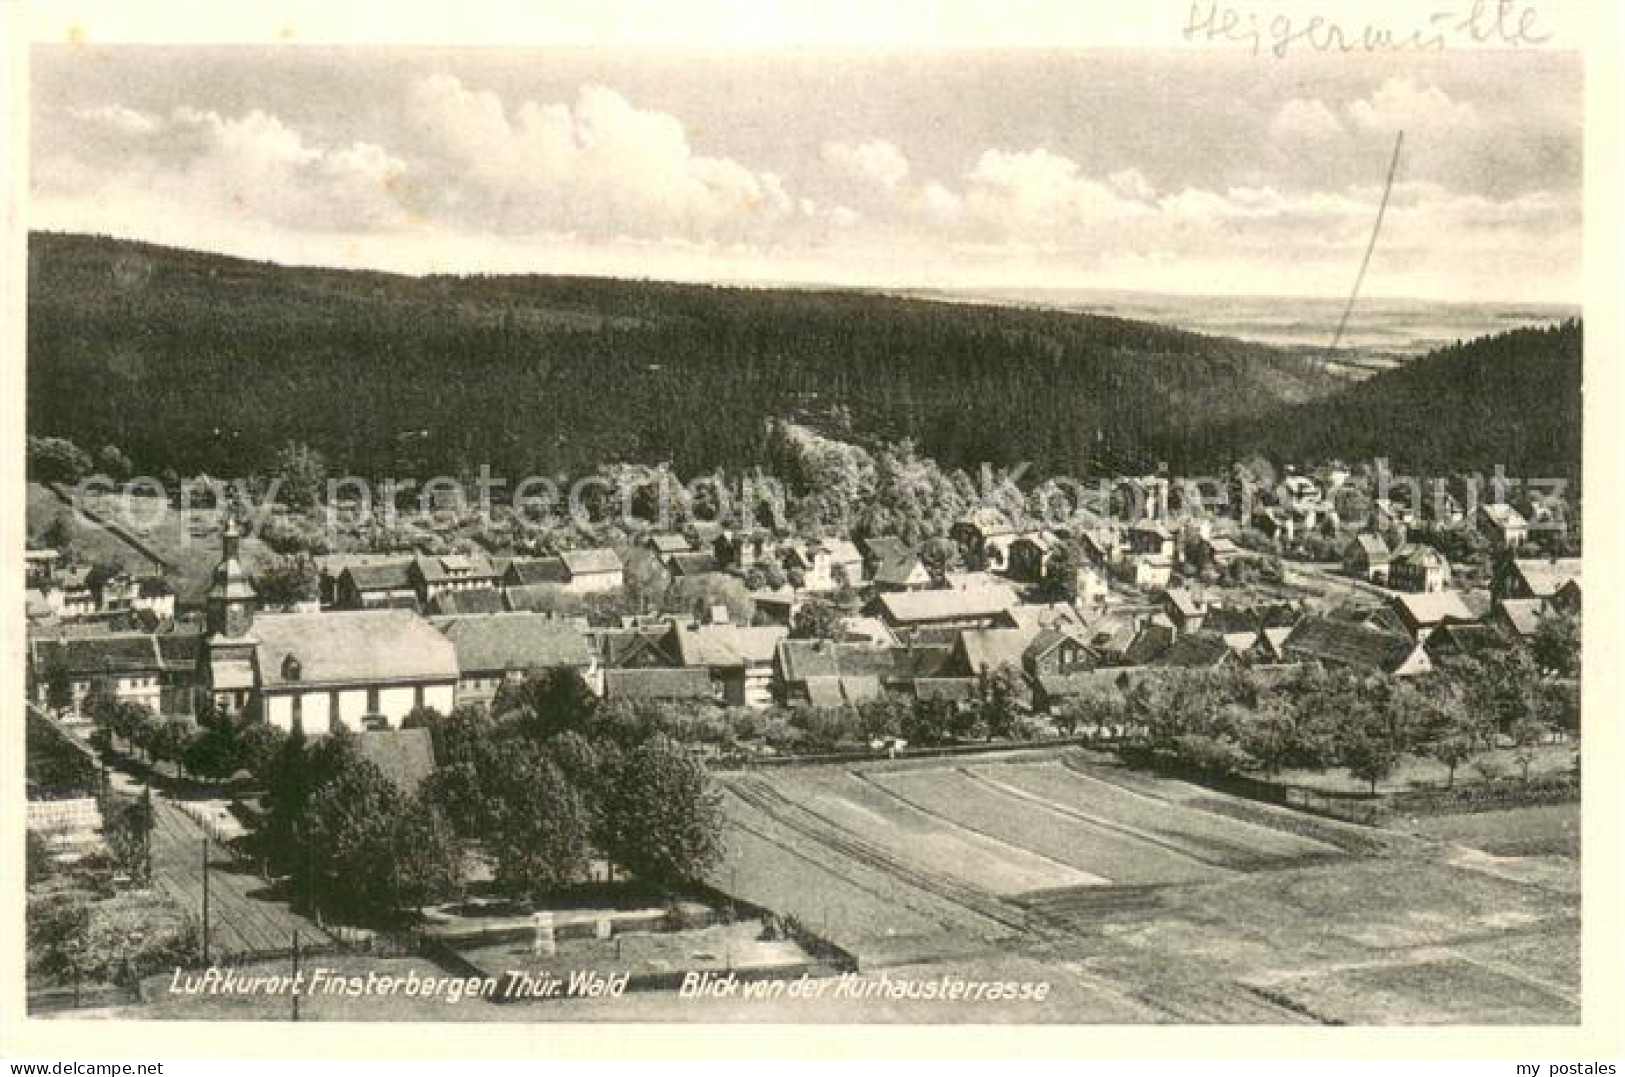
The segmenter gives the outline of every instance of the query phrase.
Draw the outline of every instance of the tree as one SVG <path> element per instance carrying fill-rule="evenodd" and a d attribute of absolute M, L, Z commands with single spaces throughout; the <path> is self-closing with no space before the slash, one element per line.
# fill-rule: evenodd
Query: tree
<path fill-rule="evenodd" d="M 1513 760 L 1520 766 L 1522 782 L 1528 784 L 1531 765 L 1538 756 L 1538 747 L 1550 736 L 1551 728 L 1546 722 L 1535 719 L 1523 719 L 1513 725 L 1509 733 L 1513 741 Z"/>
<path fill-rule="evenodd" d="M 277 558 L 263 569 L 254 579 L 254 586 L 264 604 L 271 609 L 289 609 L 301 603 L 317 601 L 319 595 L 320 575 L 313 558 L 301 555 L 285 555 Z"/>
<path fill-rule="evenodd" d="M 464 887 L 465 865 L 456 830 L 428 792 L 421 791 L 410 799 L 394 824 L 391 874 L 392 900 L 394 904 L 419 908 L 431 902 L 447 900 L 461 896 Z"/>
<path fill-rule="evenodd" d="M 981 679 L 981 699 L 979 708 L 988 739 L 1010 736 L 1019 718 L 1027 711 L 1028 693 L 1025 679 L 1020 669 L 1011 663 L 1006 662 L 985 671 Z"/>
<path fill-rule="evenodd" d="M 125 480 L 134 472 L 133 464 L 125 453 L 115 445 L 108 444 L 102 447 L 97 456 L 97 465 L 103 473 L 117 480 Z"/>
<path fill-rule="evenodd" d="M 1538 668 L 1563 677 L 1579 676 L 1581 664 L 1581 635 L 1579 617 L 1564 612 L 1541 616 L 1530 642 L 1532 655 Z"/>
<path fill-rule="evenodd" d="M 42 482 L 75 483 L 91 472 L 94 466 L 89 455 L 72 442 L 64 438 L 50 437 L 29 437 L 27 445 L 27 471 L 29 478 Z"/>
<path fill-rule="evenodd" d="M 519 682 L 506 682 L 500 687 L 492 705 L 492 713 L 516 731 L 538 743 L 542 743 L 557 734 L 571 731 L 583 733 L 591 732 L 598 709 L 598 700 L 577 669 L 556 667 L 529 673 Z"/>
<path fill-rule="evenodd" d="M 606 791 L 606 853 L 648 885 L 666 889 L 699 880 L 721 856 L 722 814 L 720 796 L 711 786 L 704 766 L 667 737 L 656 736 L 629 752 L 616 767 Z"/>
<path fill-rule="evenodd" d="M 280 482 L 278 493 L 283 503 L 295 508 L 309 508 L 319 503 L 325 493 L 327 480 L 327 464 L 323 455 L 305 444 L 289 441 L 275 455 L 272 465 L 272 474 Z"/>
<path fill-rule="evenodd" d="M 1430 744 L 1428 750 L 1429 755 L 1447 768 L 1447 788 L 1453 788 L 1455 774 L 1458 767 L 1471 759 L 1474 753 L 1474 743 L 1469 737 L 1458 733 L 1446 736 Z"/>
<path fill-rule="evenodd" d="M 1075 602 L 1078 597 L 1078 574 L 1083 565 L 1080 553 L 1071 542 L 1062 542 L 1050 555 L 1044 567 L 1042 584 L 1045 595 L 1053 601 L 1062 602 Z"/>
<path fill-rule="evenodd" d="M 671 576 L 654 552 L 640 545 L 623 553 L 623 569 L 622 574 L 625 597 L 632 610 L 637 613 L 650 613 L 658 608 L 671 583 Z"/>
<path fill-rule="evenodd" d="M 1341 747 L 1341 760 L 1352 776 L 1369 783 L 1371 794 L 1376 795 L 1378 783 L 1391 773 L 1397 761 L 1397 753 L 1388 738 L 1379 730 L 1359 729 L 1346 738 Z"/>
<path fill-rule="evenodd" d="M 958 544 L 942 535 L 928 540 L 919 548 L 919 558 L 935 581 L 943 581 L 950 572 L 963 570 L 965 563 L 963 554 Z"/>
<path fill-rule="evenodd" d="M 53 872 L 53 861 L 48 843 L 42 835 L 30 828 L 26 833 L 25 862 L 25 873 L 26 885 L 31 886 L 48 878 Z"/>
<path fill-rule="evenodd" d="M 842 619 L 840 610 L 831 603 L 815 598 L 803 604 L 797 611 L 793 620 L 791 636 L 798 639 L 834 639 L 840 634 Z"/>
<path fill-rule="evenodd" d="M 549 890 L 575 882 L 585 874 L 591 821 L 582 797 L 538 745 L 520 742 L 492 755 L 487 781 L 495 794 L 489 832 L 484 835 L 486 848 L 495 864 L 495 882 L 503 891 L 533 899 Z"/>
<path fill-rule="evenodd" d="M 71 517 L 66 514 L 60 514 L 53 517 L 40 534 L 38 541 L 40 545 L 60 552 L 65 551 L 71 547 L 75 534 L 75 528 Z"/>

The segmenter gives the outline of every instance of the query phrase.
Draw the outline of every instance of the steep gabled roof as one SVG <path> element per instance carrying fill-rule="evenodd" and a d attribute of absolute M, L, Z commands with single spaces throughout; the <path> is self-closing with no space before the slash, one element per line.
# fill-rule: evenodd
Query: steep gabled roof
<path fill-rule="evenodd" d="M 883 594 L 876 601 L 883 615 L 892 622 L 903 624 L 947 620 L 970 617 L 990 617 L 1004 612 L 1016 604 L 1016 595 L 1006 587 L 991 586 L 967 589 L 947 589 Z"/>
<path fill-rule="evenodd" d="M 1303 619 L 1288 635 L 1282 647 L 1284 657 L 1318 661 L 1364 670 L 1390 672 L 1402 666 L 1417 647 L 1408 636 L 1371 627 L 1361 623 L 1311 616 Z"/>
<path fill-rule="evenodd" d="M 687 668 L 629 668 L 605 670 L 605 698 L 612 699 L 712 699 L 713 695 L 709 671 L 702 667 Z"/>
<path fill-rule="evenodd" d="M 1549 598 L 1571 580 L 1579 580 L 1581 575 L 1581 558 L 1559 558 L 1555 559 L 1520 559 L 1515 562 L 1515 569 L 1527 585 L 1532 596 L 1538 598 Z"/>
<path fill-rule="evenodd" d="M 517 558 L 510 562 L 504 574 L 504 583 L 510 587 L 546 584 L 562 584 L 568 582 L 569 574 L 562 559 L 557 557 Z"/>
<path fill-rule="evenodd" d="M 560 556 L 572 577 L 586 575 L 612 573 L 622 571 L 622 563 L 618 553 L 613 549 L 606 546 L 560 552 Z"/>
<path fill-rule="evenodd" d="M 711 668 L 725 668 L 772 663 L 780 642 L 788 637 L 788 630 L 779 626 L 753 627 L 729 625 L 704 625 L 691 629 L 678 629 L 676 636 L 679 655 L 684 666 L 701 666 Z"/>
<path fill-rule="evenodd" d="M 402 559 L 349 565 L 340 571 L 340 578 L 347 577 L 357 592 L 391 591 L 396 590 L 411 590 L 413 585 L 410 573 L 412 561 Z"/>
<path fill-rule="evenodd" d="M 258 615 L 253 623 L 260 682 L 267 690 L 304 684 L 326 685 L 455 680 L 459 673 L 455 648 L 444 636 L 416 614 L 401 609 Z M 289 676 L 296 665 L 297 676 Z"/>
<path fill-rule="evenodd" d="M 1154 661 L 1155 666 L 1195 669 L 1211 669 L 1232 658 L 1234 653 L 1222 634 L 1202 631 L 1185 634 L 1175 639 L 1170 647 Z"/>
<path fill-rule="evenodd" d="M 1448 621 L 1469 622 L 1477 620 L 1459 594 L 1452 591 L 1430 593 L 1403 593 L 1394 595 L 1391 600 L 1394 608 L 1410 631 L 1442 624 Z"/>
<path fill-rule="evenodd" d="M 970 674 L 980 674 L 1008 664 L 1020 670 L 1028 647 L 1036 633 L 1022 629 L 980 629 L 962 631 L 959 636 Z"/>
<path fill-rule="evenodd" d="M 432 623 L 454 646 L 462 675 L 562 667 L 585 668 L 591 665 L 592 656 L 585 634 L 573 623 L 534 613 L 497 613 L 434 619 Z"/>

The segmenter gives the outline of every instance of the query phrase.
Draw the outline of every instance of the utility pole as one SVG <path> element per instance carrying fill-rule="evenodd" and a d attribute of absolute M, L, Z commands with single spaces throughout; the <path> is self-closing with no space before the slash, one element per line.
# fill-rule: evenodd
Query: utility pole
<path fill-rule="evenodd" d="M 209 929 L 209 840 L 206 833 L 202 840 L 202 952 L 205 965 L 209 963 L 210 954 Z"/>

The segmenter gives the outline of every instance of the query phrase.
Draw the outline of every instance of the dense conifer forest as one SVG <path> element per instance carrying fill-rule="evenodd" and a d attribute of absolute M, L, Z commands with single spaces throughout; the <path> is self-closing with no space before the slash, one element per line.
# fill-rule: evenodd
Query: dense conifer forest
<path fill-rule="evenodd" d="M 333 470 L 371 476 L 470 472 L 485 463 L 502 476 L 580 473 L 607 461 L 670 462 L 680 475 L 761 464 L 768 418 L 792 418 L 864 445 L 913 438 L 922 452 L 953 468 L 1032 462 L 1034 473 L 1096 474 L 1154 466 L 1209 468 L 1248 450 L 1291 459 L 1373 453 L 1437 465 L 1578 461 L 1579 328 L 1506 335 L 1445 352 L 1354 387 L 1306 358 L 1268 347 L 1120 319 L 1056 311 L 974 306 L 851 292 L 749 288 L 544 276 L 414 278 L 373 272 L 285 267 L 90 236 L 35 234 L 30 241 L 28 432 L 67 438 L 91 450 L 116 444 L 141 473 L 240 475 L 264 469 L 290 441 L 322 452 Z"/>

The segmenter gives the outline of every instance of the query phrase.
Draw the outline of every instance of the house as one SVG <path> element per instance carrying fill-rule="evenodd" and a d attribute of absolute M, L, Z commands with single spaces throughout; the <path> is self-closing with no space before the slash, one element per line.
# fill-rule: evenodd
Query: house
<path fill-rule="evenodd" d="M 1215 632 L 1196 631 L 1181 634 L 1151 663 L 1158 667 L 1188 669 L 1216 669 L 1242 665 L 1243 659 L 1227 642 L 1224 636 Z"/>
<path fill-rule="evenodd" d="M 662 621 L 654 624 L 603 630 L 594 633 L 594 642 L 600 664 L 606 669 L 653 668 L 679 669 L 685 665 L 678 647 L 677 628 L 671 621 Z"/>
<path fill-rule="evenodd" d="M 75 565 L 61 570 L 57 575 L 55 587 L 46 593 L 60 618 L 67 620 L 94 614 L 99 608 L 99 598 L 91 566 Z"/>
<path fill-rule="evenodd" d="M 451 554 L 445 555 L 416 557 L 409 564 L 408 575 L 421 608 L 427 609 L 430 603 L 440 596 L 447 593 L 498 588 L 502 576 L 484 556 Z"/>
<path fill-rule="evenodd" d="M 1582 605 L 1581 582 L 1579 576 L 1575 576 L 1564 583 L 1550 599 L 1549 604 L 1554 611 L 1577 616 L 1582 612 Z"/>
<path fill-rule="evenodd" d="M 1427 636 L 1424 648 L 1431 662 L 1437 667 L 1462 658 L 1480 659 L 1494 656 L 1506 650 L 1513 639 L 1506 631 L 1496 625 L 1446 623 L 1438 627 Z"/>
<path fill-rule="evenodd" d="M 1174 564 L 1173 557 L 1159 554 L 1145 554 L 1132 557 L 1129 562 L 1132 584 L 1141 591 L 1152 592 L 1166 589 L 1172 583 Z"/>
<path fill-rule="evenodd" d="M 1408 676 L 1428 672 L 1433 668 L 1423 646 L 1408 636 L 1357 622 L 1321 616 L 1309 616 L 1302 619 L 1287 636 L 1282 648 L 1284 658 L 1289 661 L 1314 662 L 1327 666 L 1349 669 L 1359 673 L 1381 672 L 1396 676 Z"/>
<path fill-rule="evenodd" d="M 1041 630 L 1031 638 L 1022 655 L 1022 667 L 1035 681 L 1047 677 L 1066 676 L 1095 668 L 1102 664 L 1102 657 L 1075 634 L 1055 628 Z"/>
<path fill-rule="evenodd" d="M 1019 536 L 1010 545 L 1006 572 L 1012 579 L 1036 583 L 1044 578 L 1046 565 L 1051 552 L 1056 548 L 1057 540 L 1055 535 L 1048 531 L 1038 531 Z"/>
<path fill-rule="evenodd" d="M 873 611 L 893 630 L 926 628 L 988 628 L 1014 625 L 1007 612 L 1018 603 L 1015 594 L 1006 587 L 986 586 L 974 588 L 882 593 L 873 601 Z"/>
<path fill-rule="evenodd" d="M 322 607 L 342 606 L 340 580 L 345 570 L 353 567 L 375 565 L 397 565 L 403 573 L 410 562 L 410 557 L 397 554 L 363 553 L 336 553 L 317 556 L 314 560 L 318 576 L 318 598 Z M 402 590 L 410 590 L 410 583 L 402 585 Z"/>
<path fill-rule="evenodd" d="M 174 590 L 164 578 L 157 576 L 142 577 L 135 581 L 134 591 L 129 600 L 129 607 L 134 610 L 150 612 L 157 621 L 173 621 L 175 614 L 176 597 Z"/>
<path fill-rule="evenodd" d="M 1126 543 L 1121 533 L 1114 527 L 1098 527 L 1082 530 L 1077 535 L 1077 540 L 1084 555 L 1095 566 L 1103 568 L 1119 562 L 1126 550 Z"/>
<path fill-rule="evenodd" d="M 1523 544 L 1528 536 L 1529 522 L 1512 506 L 1502 503 L 1479 505 L 1479 519 L 1494 546 L 1503 549 L 1513 549 Z"/>
<path fill-rule="evenodd" d="M 811 592 L 828 592 L 847 586 L 855 587 L 861 584 L 863 576 L 863 558 L 855 545 L 847 539 L 824 539 L 783 543 L 780 549 L 781 562 L 793 579 L 799 577 L 799 589 Z"/>
<path fill-rule="evenodd" d="M 719 696 L 708 669 L 702 667 L 689 668 L 613 668 L 604 670 L 604 699 L 609 700 L 718 702 Z"/>
<path fill-rule="evenodd" d="M 1451 582 L 1451 569 L 1448 561 L 1438 550 L 1423 544 L 1407 544 L 1395 552 L 1389 566 L 1388 585 L 1394 589 L 1419 593 L 1441 593 Z"/>
<path fill-rule="evenodd" d="M 390 609 L 259 615 L 251 623 L 257 695 L 263 720 L 284 731 L 301 730 L 307 734 L 399 728 L 400 722 L 415 709 L 426 706 L 447 715 L 454 708 L 460 676 L 456 648 L 448 638 L 412 611 Z"/>
<path fill-rule="evenodd" d="M 887 536 L 870 539 L 865 543 L 865 566 L 868 571 L 868 582 L 878 591 L 913 591 L 929 589 L 933 584 L 933 578 L 923 562 L 916 553 L 898 538 Z"/>
<path fill-rule="evenodd" d="M 1246 553 L 1232 538 L 1219 536 L 1202 538 L 1193 543 L 1191 548 L 1194 559 L 1198 565 L 1212 568 L 1216 571 L 1222 572 Z"/>
<path fill-rule="evenodd" d="M 514 558 L 507 564 L 500 582 L 505 592 L 514 588 L 548 585 L 561 587 L 568 582 L 569 575 L 561 557 L 543 557 Z"/>
<path fill-rule="evenodd" d="M 954 650 L 955 662 L 959 672 L 982 677 L 1003 666 L 1008 666 L 1019 671 L 1024 670 L 1026 651 L 1034 638 L 1034 634 L 1019 628 L 965 630 L 959 633 Z"/>
<path fill-rule="evenodd" d="M 1502 599 L 1494 603 L 1490 617 L 1490 623 L 1519 638 L 1527 639 L 1533 636 L 1547 607 L 1545 600 L 1535 598 L 1520 599 Z"/>
<path fill-rule="evenodd" d="M 463 590 L 446 592 L 438 595 L 430 601 L 426 612 L 432 616 L 446 616 L 502 613 L 507 608 L 503 593 L 493 588 L 483 588 L 475 590 Z"/>
<path fill-rule="evenodd" d="M 725 530 L 713 540 L 712 551 L 718 565 L 724 569 L 742 572 L 774 559 L 774 551 L 771 533 L 762 528 L 737 531 Z"/>
<path fill-rule="evenodd" d="M 1010 547 L 1021 533 L 1005 514 L 996 509 L 984 506 L 966 514 L 950 527 L 949 536 L 964 549 L 968 560 L 980 559 L 990 569 L 1003 570 L 1008 563 Z"/>
<path fill-rule="evenodd" d="M 1380 535 L 1366 533 L 1356 535 L 1350 540 L 1344 551 L 1343 566 L 1345 574 L 1371 582 L 1382 584 L 1387 583 L 1392 556 L 1386 542 Z"/>
<path fill-rule="evenodd" d="M 749 592 L 749 597 L 755 608 L 758 619 L 768 624 L 786 626 L 791 625 L 803 602 L 802 596 L 787 585 L 777 590 L 762 590 Z"/>
<path fill-rule="evenodd" d="M 348 565 L 341 570 L 332 587 L 333 607 L 347 610 L 397 608 L 416 608 L 418 593 L 411 574 L 412 562 L 407 558 Z"/>
<path fill-rule="evenodd" d="M 52 703 L 53 686 L 64 688 L 74 710 L 79 710 L 94 684 L 101 680 L 117 701 L 141 704 L 161 715 L 194 713 L 192 696 L 200 637 L 198 633 L 99 632 L 92 634 L 37 637 L 29 641 L 29 670 L 35 702 L 44 707 Z"/>
<path fill-rule="evenodd" d="M 785 638 L 778 645 L 774 662 L 775 695 L 785 705 L 842 706 L 879 698 L 882 694 L 916 695 L 922 682 L 932 682 L 926 693 L 963 694 L 964 685 L 952 686 L 937 682 L 974 682 L 956 662 L 953 645 L 903 646 L 892 647 Z"/>
<path fill-rule="evenodd" d="M 1172 558 L 1175 553 L 1175 536 L 1168 527 L 1153 521 L 1141 521 L 1130 528 L 1128 534 L 1128 543 L 1130 552 L 1135 554 L 1150 555 Z"/>
<path fill-rule="evenodd" d="M 621 589 L 624 583 L 623 566 L 619 554 L 611 548 L 601 547 L 566 551 L 559 554 L 568 574 L 566 588 L 577 593 L 599 593 Z"/>
<path fill-rule="evenodd" d="M 450 641 L 454 649 L 459 673 L 455 701 L 457 705 L 490 703 L 504 682 L 522 679 L 527 673 L 556 669 L 575 669 L 596 692 L 602 688 L 596 659 L 585 633 L 573 622 L 540 614 L 510 612 L 436 618 L 429 622 Z"/>
<path fill-rule="evenodd" d="M 57 550 L 48 548 L 29 548 L 24 550 L 25 572 L 25 587 L 39 587 L 52 581 L 60 555 Z"/>
<path fill-rule="evenodd" d="M 1410 637 L 1419 642 L 1425 641 L 1431 632 L 1446 623 L 1468 624 L 1479 620 L 1467 606 L 1460 595 L 1453 591 L 1429 593 L 1406 593 L 1393 596 L 1390 603 Z"/>
<path fill-rule="evenodd" d="M 1515 559 L 1498 566 L 1494 587 L 1495 597 L 1502 599 L 1551 599 L 1571 580 L 1578 584 L 1581 574 L 1581 558 L 1550 558 L 1546 559 Z"/>
<path fill-rule="evenodd" d="M 687 536 L 677 532 L 651 532 L 643 538 L 643 545 L 655 554 L 662 561 L 673 555 L 693 552 L 694 548 Z"/>
<path fill-rule="evenodd" d="M 761 708 L 771 705 L 773 697 L 773 673 L 778 644 L 789 636 L 786 628 L 780 627 L 750 627 L 727 624 L 710 624 L 676 630 L 677 654 L 684 667 L 700 667 L 708 670 L 716 694 L 726 706 Z"/>
<path fill-rule="evenodd" d="M 1177 588 L 1163 591 L 1159 598 L 1159 604 L 1177 632 L 1183 634 L 1200 630 L 1207 612 L 1207 603 L 1188 590 Z"/>

